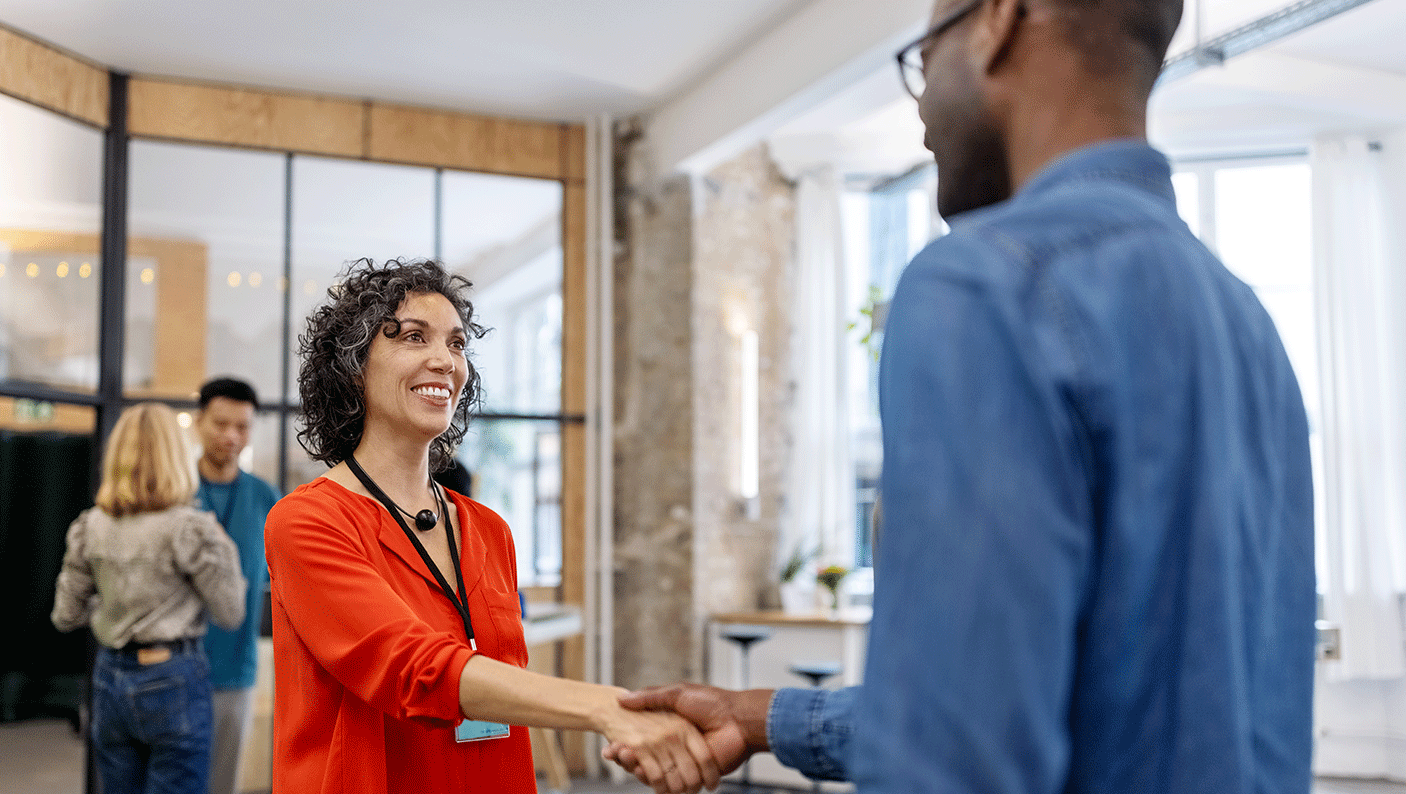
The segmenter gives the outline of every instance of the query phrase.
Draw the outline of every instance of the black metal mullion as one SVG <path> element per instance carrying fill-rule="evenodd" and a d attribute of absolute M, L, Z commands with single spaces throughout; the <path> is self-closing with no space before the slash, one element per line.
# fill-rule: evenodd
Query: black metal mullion
<path fill-rule="evenodd" d="M 97 413 L 95 447 L 102 449 L 123 407 L 123 373 L 125 346 L 125 304 L 129 159 L 128 102 L 129 76 L 118 72 L 109 72 L 109 116 L 104 138 L 102 201 L 102 225 L 100 235 L 99 312 Z M 91 737 L 85 730 L 85 758 L 84 791 L 90 793 L 99 790 Z M 100 480 L 101 454 L 94 456 L 90 477 L 94 493 Z M 88 642 L 87 677 L 90 682 L 97 649 L 91 635 Z M 91 686 L 85 686 L 85 702 L 91 715 Z"/>
<path fill-rule="evenodd" d="M 73 404 L 94 407 L 102 405 L 102 398 L 97 394 L 88 394 L 73 392 L 47 385 L 23 381 L 7 381 L 0 385 L 0 396 L 13 398 L 47 402 Z"/>
<path fill-rule="evenodd" d="M 548 421 L 563 423 L 583 424 L 586 420 L 585 414 L 553 414 L 519 413 L 480 412 L 470 414 L 470 421 L 484 420 L 489 421 L 502 421 L 509 420 L 543 422 Z"/>
<path fill-rule="evenodd" d="M 109 123 L 104 140 L 102 223 L 100 243 L 99 357 L 97 439 L 99 447 L 105 442 L 122 408 L 122 387 L 125 339 L 125 294 L 127 239 L 128 159 L 127 99 L 129 79 L 126 74 L 112 71 L 109 75 Z"/>

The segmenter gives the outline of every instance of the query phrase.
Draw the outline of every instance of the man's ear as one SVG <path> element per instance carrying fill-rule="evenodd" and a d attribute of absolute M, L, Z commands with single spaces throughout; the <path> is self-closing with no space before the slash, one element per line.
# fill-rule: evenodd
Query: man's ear
<path fill-rule="evenodd" d="M 1027 13 L 1026 0 L 987 0 L 977 12 L 973 34 L 969 40 L 974 64 L 983 74 L 990 75 L 1001 67 L 1013 46 Z"/>

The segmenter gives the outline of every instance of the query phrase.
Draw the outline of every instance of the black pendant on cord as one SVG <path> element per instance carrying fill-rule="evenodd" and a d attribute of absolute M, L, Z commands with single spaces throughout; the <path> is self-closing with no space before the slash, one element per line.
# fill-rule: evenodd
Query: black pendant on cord
<path fill-rule="evenodd" d="M 423 532 L 434 528 L 438 522 L 438 518 L 437 514 L 429 509 L 424 509 L 413 515 L 392 501 L 391 503 L 402 513 L 413 520 L 417 529 Z"/>
<path fill-rule="evenodd" d="M 349 455 L 345 462 L 370 493 L 388 507 L 392 507 L 414 521 L 417 529 L 423 532 L 434 528 L 437 524 L 439 519 L 437 514 L 429 509 L 424 509 L 413 515 L 397 504 L 386 495 L 366 473 L 355 459 L 354 455 Z M 429 486 L 442 509 L 448 510 L 443 496 L 430 479 Z"/>

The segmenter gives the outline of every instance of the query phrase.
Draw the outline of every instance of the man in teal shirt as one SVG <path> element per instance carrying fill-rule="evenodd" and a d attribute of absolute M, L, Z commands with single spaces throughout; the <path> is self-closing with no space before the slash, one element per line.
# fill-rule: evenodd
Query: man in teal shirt
<path fill-rule="evenodd" d="M 264 522 L 278 495 L 274 488 L 260 478 L 240 470 L 237 460 L 249 441 L 250 429 L 258 402 L 253 387 L 242 381 L 222 377 L 205 383 L 200 392 L 200 410 L 195 425 L 203 449 L 198 465 L 200 477 L 199 497 L 202 508 L 213 512 L 238 547 L 242 571 L 248 583 L 244 624 L 230 632 L 210 624 L 204 643 L 210 661 L 214 720 L 211 753 L 210 794 L 234 794 L 238 789 L 239 757 L 252 717 L 252 694 L 257 672 L 257 642 L 267 579 L 263 537 Z"/>

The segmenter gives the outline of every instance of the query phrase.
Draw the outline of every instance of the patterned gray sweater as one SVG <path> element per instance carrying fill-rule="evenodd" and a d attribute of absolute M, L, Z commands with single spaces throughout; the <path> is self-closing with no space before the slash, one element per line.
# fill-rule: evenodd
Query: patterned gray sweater
<path fill-rule="evenodd" d="M 219 625 L 232 630 L 244 621 L 246 581 L 240 570 L 237 548 L 212 515 L 188 506 L 176 506 L 164 510 L 115 518 L 94 506 L 74 520 L 67 534 L 67 550 L 57 582 L 55 604 L 50 620 L 61 631 L 70 631 L 89 622 L 96 638 L 105 646 L 119 649 L 130 642 L 162 642 L 205 635 L 207 614 Z"/>

